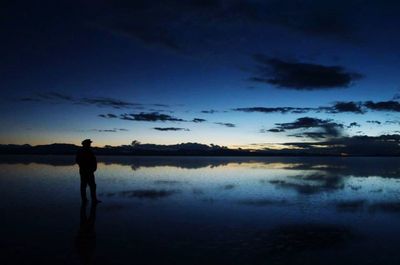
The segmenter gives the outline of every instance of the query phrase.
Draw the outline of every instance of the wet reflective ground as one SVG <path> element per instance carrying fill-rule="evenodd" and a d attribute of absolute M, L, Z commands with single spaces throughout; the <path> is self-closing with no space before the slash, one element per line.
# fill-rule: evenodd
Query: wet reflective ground
<path fill-rule="evenodd" d="M 292 158 L 126 157 L 99 157 L 99 168 L 96 176 L 99 196 L 104 202 L 96 207 L 89 205 L 81 207 L 80 203 L 78 170 L 70 156 L 0 156 L 0 206 L 2 214 L 0 230 L 0 264 L 365 264 L 400 264 L 400 158 Z"/>

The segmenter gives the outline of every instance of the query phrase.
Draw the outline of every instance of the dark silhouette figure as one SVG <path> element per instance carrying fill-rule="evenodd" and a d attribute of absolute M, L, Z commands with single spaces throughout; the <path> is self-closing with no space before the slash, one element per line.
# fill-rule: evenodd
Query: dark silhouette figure
<path fill-rule="evenodd" d="M 96 221 L 96 211 L 97 203 L 92 203 L 91 205 L 89 217 L 87 217 L 86 209 L 87 205 L 87 202 L 82 202 L 80 210 L 80 225 L 77 237 L 76 236 L 75 244 L 79 257 L 81 264 L 87 265 L 92 264 L 94 254 L 96 246 L 95 219 Z"/>
<path fill-rule="evenodd" d="M 89 186 L 91 195 L 92 202 L 97 203 L 102 202 L 97 199 L 95 177 L 94 173 L 97 169 L 97 161 L 95 155 L 91 149 L 91 145 L 92 141 L 89 139 L 85 139 L 87 140 L 82 141 L 82 148 L 78 150 L 76 157 L 76 162 L 79 166 L 80 178 L 81 182 L 80 189 L 81 194 L 82 202 L 87 202 L 86 191 L 86 187 Z"/>

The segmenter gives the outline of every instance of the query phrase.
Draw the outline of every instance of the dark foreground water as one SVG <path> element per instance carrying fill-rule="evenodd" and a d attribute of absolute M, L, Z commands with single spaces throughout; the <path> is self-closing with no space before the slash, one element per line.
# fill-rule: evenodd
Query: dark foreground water
<path fill-rule="evenodd" d="M 0 264 L 227 264 L 400 264 L 400 158 L 276 158 L 130 157 L 99 157 L 99 166 L 97 174 L 98 193 L 103 202 L 96 207 L 81 207 L 79 195 L 79 177 L 72 157 L 53 156 L 0 156 L 0 208 L 2 213 L 0 231 Z"/>

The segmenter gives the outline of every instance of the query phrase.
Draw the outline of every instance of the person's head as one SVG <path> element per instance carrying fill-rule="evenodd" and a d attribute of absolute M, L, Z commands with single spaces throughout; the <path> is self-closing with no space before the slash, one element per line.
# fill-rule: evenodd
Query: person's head
<path fill-rule="evenodd" d="M 90 139 L 86 139 L 81 142 L 81 143 L 83 147 L 88 148 L 91 146 L 92 141 Z"/>

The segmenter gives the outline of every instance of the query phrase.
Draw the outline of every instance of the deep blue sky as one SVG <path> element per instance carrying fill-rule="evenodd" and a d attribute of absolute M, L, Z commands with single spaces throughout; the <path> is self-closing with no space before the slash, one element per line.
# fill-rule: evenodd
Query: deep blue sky
<path fill-rule="evenodd" d="M 129 144 L 133 139 L 141 142 L 168 144 L 184 142 L 211 143 L 230 146 L 242 146 L 307 141 L 321 141 L 333 138 L 360 135 L 376 136 L 399 133 L 400 53 L 399 15 L 400 5 L 392 1 L 287 1 L 241 1 L 203 0 L 185 1 L 101 1 L 16 1 L 3 7 L 1 13 L 1 72 L 0 143 L 22 143 L 37 144 L 57 142 L 78 143 L 84 138 L 92 138 L 96 145 L 109 145 Z"/>

